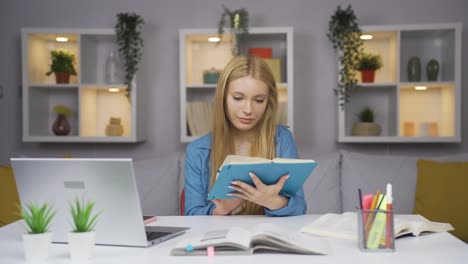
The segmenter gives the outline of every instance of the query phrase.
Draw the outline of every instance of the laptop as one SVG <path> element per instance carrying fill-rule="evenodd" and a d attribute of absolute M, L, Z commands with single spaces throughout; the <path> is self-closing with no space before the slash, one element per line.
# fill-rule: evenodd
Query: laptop
<path fill-rule="evenodd" d="M 146 247 L 157 244 L 166 240 L 182 234 L 189 228 L 185 227 L 151 226 L 145 226 L 139 199 L 133 166 L 132 159 L 97 159 L 65 158 L 61 159 L 37 158 L 12 158 L 11 160 L 22 207 L 29 202 L 39 203 L 50 202 L 57 212 L 51 224 L 52 242 L 61 243 L 67 243 L 67 235 L 72 229 L 72 221 L 68 202 L 73 202 L 76 198 L 95 201 L 95 213 L 100 212 L 96 226 L 96 244 L 103 245 Z"/>

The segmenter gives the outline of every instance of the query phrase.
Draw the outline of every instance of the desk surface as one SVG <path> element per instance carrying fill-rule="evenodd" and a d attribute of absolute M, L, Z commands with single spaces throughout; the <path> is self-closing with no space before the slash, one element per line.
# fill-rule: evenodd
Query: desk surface
<path fill-rule="evenodd" d="M 136 248 L 109 246 L 96 246 L 93 258 L 89 263 L 152 263 L 240 263 L 244 264 L 253 263 L 277 263 L 281 264 L 290 263 L 346 263 L 352 259 L 352 263 L 422 263 L 426 264 L 435 263 L 468 263 L 468 245 L 446 232 L 416 237 L 404 237 L 396 240 L 396 253 L 365 253 L 358 250 L 357 242 L 347 240 L 326 238 L 332 250 L 332 254 L 325 256 L 315 256 L 283 254 L 257 254 L 249 256 L 217 256 L 210 258 L 203 256 L 169 256 L 170 251 L 186 234 L 149 248 Z M 209 230 L 234 226 L 239 226 L 249 228 L 261 222 L 267 222 L 280 225 L 288 229 L 297 231 L 303 226 L 317 219 L 318 215 L 303 215 L 305 216 L 285 217 L 245 216 L 161 216 L 149 225 L 174 226 L 191 226 L 189 233 L 203 233 Z M 21 220 L 0 229 L 0 263 L 24 263 L 23 245 L 21 235 L 24 231 L 24 224 Z M 48 263 L 70 263 L 68 244 L 52 244 L 50 248 Z"/>

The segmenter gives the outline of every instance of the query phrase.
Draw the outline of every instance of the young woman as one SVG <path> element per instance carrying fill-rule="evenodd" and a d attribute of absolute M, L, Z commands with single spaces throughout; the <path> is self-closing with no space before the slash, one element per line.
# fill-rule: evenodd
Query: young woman
<path fill-rule="evenodd" d="M 211 133 L 196 140 L 187 146 L 185 166 L 185 215 L 217 215 L 240 214 L 265 214 L 269 216 L 283 216 L 304 214 L 306 210 L 306 205 L 302 188 L 293 196 L 280 192 L 289 175 L 283 175 L 275 185 L 264 185 L 255 174 L 251 174 L 254 186 L 240 181 L 234 181 L 230 187 L 237 192 L 232 194 L 235 198 L 209 201 L 206 196 L 216 180 L 216 174 L 226 156 L 230 154 L 248 156 L 254 156 L 272 159 L 276 157 L 287 158 L 298 158 L 296 146 L 291 132 L 284 126 L 278 125 L 277 113 L 278 109 L 278 94 L 275 80 L 267 64 L 258 58 L 250 56 L 239 56 L 233 58 L 225 67 L 218 82 L 215 94 L 214 117 L 214 126 Z"/>

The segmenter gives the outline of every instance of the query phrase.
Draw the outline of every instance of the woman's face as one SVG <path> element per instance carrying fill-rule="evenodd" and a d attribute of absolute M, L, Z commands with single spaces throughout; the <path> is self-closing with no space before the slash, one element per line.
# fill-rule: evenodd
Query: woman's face
<path fill-rule="evenodd" d="M 268 101 L 268 85 L 262 81 L 255 79 L 250 76 L 246 76 L 235 80 L 230 83 L 227 88 L 226 101 L 227 113 L 228 119 L 235 129 L 245 132 L 245 131 L 249 131 L 257 125 L 261 119 L 266 109 Z"/>

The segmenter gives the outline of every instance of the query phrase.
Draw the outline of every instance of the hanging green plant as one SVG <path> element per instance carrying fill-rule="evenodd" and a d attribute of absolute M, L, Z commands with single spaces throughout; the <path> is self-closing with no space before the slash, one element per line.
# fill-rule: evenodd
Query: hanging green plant
<path fill-rule="evenodd" d="M 248 35 L 249 34 L 248 29 L 248 21 L 249 23 L 248 15 L 248 11 L 244 8 L 238 9 L 232 11 L 222 4 L 223 12 L 218 23 L 218 34 L 221 41 L 224 30 L 226 17 L 229 17 L 230 26 L 233 34 L 233 55 L 237 55 L 241 54 L 244 50 L 243 46 Z"/>
<path fill-rule="evenodd" d="M 357 87 L 357 79 L 355 70 L 359 61 L 360 55 L 362 51 L 363 41 L 360 39 L 361 31 L 358 24 L 358 21 L 350 4 L 346 9 L 341 9 L 341 6 L 338 6 L 335 12 L 331 17 L 329 23 L 329 31 L 326 35 L 332 43 L 334 49 L 338 51 L 339 57 L 339 81 L 337 86 L 334 90 L 336 96 L 338 97 L 341 108 L 344 109 L 345 104 L 349 101 L 351 91 Z"/>
<path fill-rule="evenodd" d="M 142 55 L 142 49 L 144 45 L 142 36 L 141 35 L 142 25 L 145 23 L 142 17 L 134 13 L 117 13 L 117 22 L 115 26 L 116 35 L 119 51 L 122 55 L 124 59 L 125 76 L 124 80 L 124 84 L 127 85 L 127 96 L 130 101 L 132 81 L 136 72 L 138 71 L 138 63 L 140 62 Z"/>

